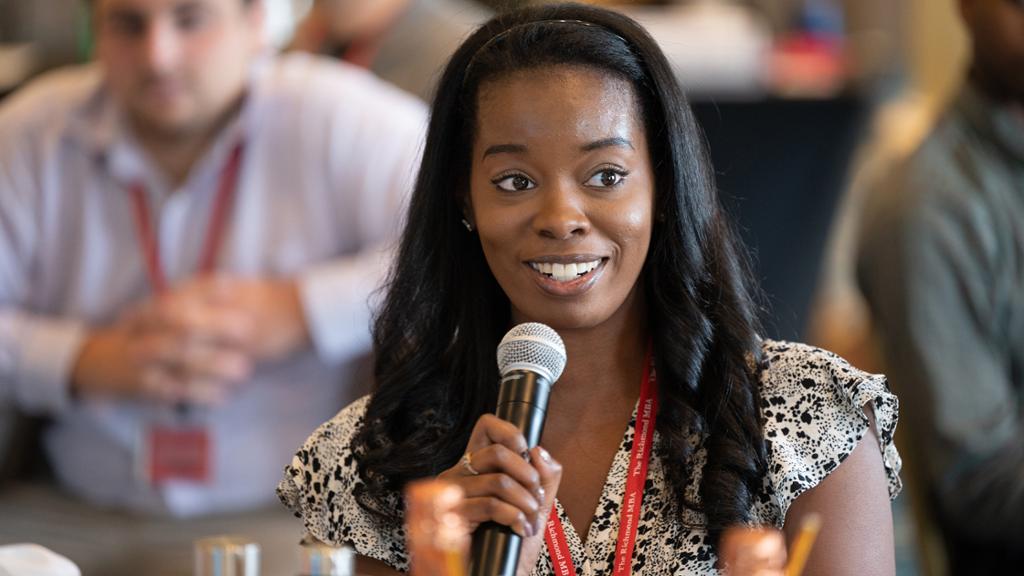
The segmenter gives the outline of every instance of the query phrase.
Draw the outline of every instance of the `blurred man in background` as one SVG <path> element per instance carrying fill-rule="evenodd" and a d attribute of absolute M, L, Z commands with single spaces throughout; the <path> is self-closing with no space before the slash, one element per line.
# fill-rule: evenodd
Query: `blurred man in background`
<path fill-rule="evenodd" d="M 259 0 L 93 0 L 98 64 L 57 72 L 19 91 L 0 107 L 0 401 L 51 419 L 42 442 L 56 478 L 75 500 L 27 486 L 0 493 L 0 542 L 32 541 L 52 547 L 95 574 L 179 574 L 191 571 L 191 541 L 214 531 L 264 535 L 265 574 L 288 573 L 298 535 L 274 525 L 277 513 L 246 513 L 271 503 L 281 466 L 310 431 L 366 388 L 352 373 L 369 347 L 369 298 L 386 268 L 385 246 L 397 230 L 405 194 L 417 164 L 425 118 L 423 103 L 353 68 L 304 56 L 262 57 L 263 8 Z"/>
<path fill-rule="evenodd" d="M 972 37 L 973 58 L 969 76 L 960 93 L 925 142 L 895 174 L 890 186 L 877 190 L 865 205 L 858 258 L 858 276 L 881 336 L 889 374 L 900 395 L 914 448 L 919 452 L 927 486 L 937 505 L 938 519 L 948 544 L 954 573 L 999 574 L 1018 571 L 1024 556 L 1024 227 L 1024 3 L 1019 0 L 960 0 L 961 13 Z"/>

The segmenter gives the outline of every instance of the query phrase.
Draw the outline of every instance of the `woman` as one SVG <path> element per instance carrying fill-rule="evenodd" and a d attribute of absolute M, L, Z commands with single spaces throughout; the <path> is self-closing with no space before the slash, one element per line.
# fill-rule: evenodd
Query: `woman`
<path fill-rule="evenodd" d="M 760 339 L 745 259 L 719 204 L 698 129 L 661 51 L 638 25 L 623 16 L 599 9 L 572 5 L 529 9 L 497 17 L 475 32 L 453 56 L 438 87 L 423 161 L 384 307 L 375 325 L 376 386 L 372 396 L 352 404 L 318 430 L 296 456 L 278 490 L 315 538 L 354 546 L 366 573 L 388 574 L 407 569 L 399 492 L 409 480 L 436 475 L 462 486 L 468 496 L 461 512 L 472 525 L 495 520 L 525 537 L 518 573 L 550 574 L 572 565 L 581 573 L 605 574 L 620 562 L 637 574 L 715 573 L 717 538 L 736 523 L 779 526 L 790 539 L 805 513 L 820 513 L 823 525 L 807 574 L 892 574 L 894 561 L 888 498 L 899 490 L 898 459 L 892 444 L 896 405 L 882 378 L 861 373 L 826 351 Z M 498 377 L 493 355 L 500 339 L 513 324 L 540 321 L 560 332 L 570 360 L 553 391 L 541 444 L 522 459 L 526 444 L 515 428 L 494 418 Z M 632 457 L 640 392 L 657 401 L 650 458 Z M 641 496 L 623 504 L 627 472 L 640 462 L 648 465 Z M 633 551 L 619 552 L 619 525 L 635 527 Z M 548 550 L 557 546 L 560 561 L 553 565 Z"/>

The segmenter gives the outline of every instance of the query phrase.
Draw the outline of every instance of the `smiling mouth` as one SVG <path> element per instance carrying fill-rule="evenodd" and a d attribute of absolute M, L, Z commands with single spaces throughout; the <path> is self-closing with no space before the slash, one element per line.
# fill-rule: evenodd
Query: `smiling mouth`
<path fill-rule="evenodd" d="M 601 265 L 602 259 L 599 258 L 588 262 L 568 263 L 568 264 L 544 262 L 529 262 L 529 265 L 536 271 L 543 275 L 553 279 L 559 282 L 570 282 L 581 278 L 591 273 Z"/>

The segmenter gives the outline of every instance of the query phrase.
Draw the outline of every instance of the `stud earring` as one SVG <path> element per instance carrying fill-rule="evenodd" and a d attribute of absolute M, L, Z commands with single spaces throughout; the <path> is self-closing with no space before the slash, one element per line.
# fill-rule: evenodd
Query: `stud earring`
<path fill-rule="evenodd" d="M 472 232 L 473 230 L 473 226 L 464 216 L 461 220 L 462 223 L 467 230 L 467 231 Z"/>

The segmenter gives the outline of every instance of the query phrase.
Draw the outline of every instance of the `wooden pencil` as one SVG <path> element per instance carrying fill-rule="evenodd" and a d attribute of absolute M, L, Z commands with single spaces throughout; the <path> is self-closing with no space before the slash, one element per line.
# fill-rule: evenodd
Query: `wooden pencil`
<path fill-rule="evenodd" d="M 800 576 L 803 570 L 815 540 L 820 530 L 821 522 L 820 516 L 814 513 L 806 515 L 801 524 L 799 532 L 791 548 L 785 572 L 786 576 Z"/>

